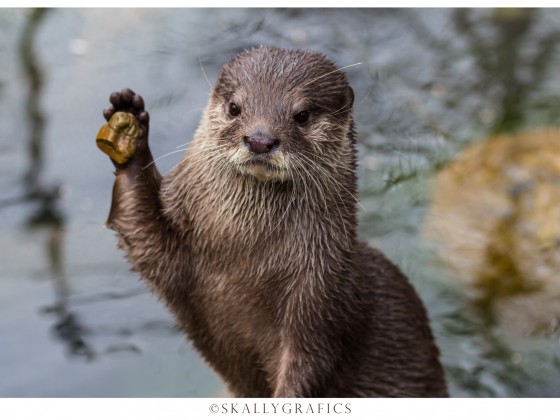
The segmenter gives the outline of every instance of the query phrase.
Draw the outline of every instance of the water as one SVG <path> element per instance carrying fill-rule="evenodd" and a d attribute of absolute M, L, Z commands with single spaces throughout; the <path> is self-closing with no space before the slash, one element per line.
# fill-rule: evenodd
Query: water
<path fill-rule="evenodd" d="M 346 70 L 356 95 L 355 118 L 359 134 L 362 237 L 384 250 L 410 277 L 428 307 L 453 396 L 556 396 L 560 392 L 557 336 L 550 334 L 526 337 L 502 327 L 471 301 L 469 290 L 460 286 L 423 231 L 431 204 L 433 176 L 472 142 L 493 134 L 558 125 L 560 78 L 557 74 L 560 13 L 556 10 L 402 10 L 146 9 L 55 9 L 40 13 L 29 10 L 0 9 L 0 273 L 0 396 L 210 396 L 222 394 L 224 386 L 177 330 L 171 316 L 128 269 L 112 232 L 103 227 L 109 206 L 113 175 L 110 162 L 93 144 L 110 91 L 128 86 L 143 94 L 152 117 L 151 140 L 154 157 L 163 156 L 190 140 L 206 102 L 220 65 L 239 50 L 262 44 L 322 51 L 342 66 L 361 63 Z M 179 161 L 181 152 L 161 159 L 157 164 L 163 173 Z"/>

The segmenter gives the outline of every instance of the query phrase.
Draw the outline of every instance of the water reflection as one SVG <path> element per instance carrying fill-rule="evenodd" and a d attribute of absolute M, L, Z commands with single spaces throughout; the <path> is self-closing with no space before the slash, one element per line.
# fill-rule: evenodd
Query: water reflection
<path fill-rule="evenodd" d="M 28 152 L 30 159 L 30 164 L 25 177 L 25 182 L 28 190 L 33 191 L 38 189 L 39 182 L 38 178 L 43 166 L 43 146 L 45 118 L 39 102 L 43 87 L 44 82 L 42 72 L 35 53 L 35 38 L 38 29 L 48 13 L 48 9 L 35 9 L 31 13 L 23 29 L 20 44 L 20 54 L 21 62 L 28 84 L 28 93 L 26 103 L 26 107 L 30 132 L 28 142 Z"/>
<path fill-rule="evenodd" d="M 101 353 L 129 352 L 140 353 L 140 349 L 134 345 L 126 343 L 111 343 L 104 349 L 94 350 L 94 346 L 90 343 L 92 335 L 113 335 L 128 336 L 133 334 L 134 330 L 112 332 L 110 327 L 104 331 L 96 330 L 86 325 L 75 308 L 88 303 L 133 297 L 146 292 L 145 289 L 128 291 L 117 293 L 104 293 L 94 296 L 72 299 L 70 280 L 66 274 L 64 252 L 66 232 L 66 217 L 60 209 L 61 187 L 56 184 L 46 184 L 43 180 L 45 164 L 45 129 L 47 120 L 41 104 L 45 86 L 45 75 L 36 51 L 37 32 L 52 12 L 48 9 L 34 9 L 30 13 L 22 31 L 19 46 L 20 60 L 27 85 L 27 93 L 25 103 L 26 126 L 28 130 L 27 145 L 28 166 L 23 178 L 23 196 L 6 200 L 0 203 L 0 207 L 9 207 L 25 203 L 35 206 L 35 210 L 30 214 L 25 222 L 25 226 L 36 235 L 45 237 L 45 251 L 49 267 L 49 280 L 52 281 L 55 300 L 53 304 L 43 308 L 41 312 L 57 318 L 52 328 L 53 336 L 64 344 L 68 355 L 91 361 Z M 138 331 L 154 329 L 152 324 L 137 327 Z M 169 329 L 169 325 L 158 325 L 161 330 Z"/>
<path fill-rule="evenodd" d="M 41 177 L 44 167 L 45 146 L 44 148 L 46 119 L 41 104 L 44 87 L 44 74 L 36 52 L 36 42 L 37 32 L 49 13 L 49 9 L 41 9 L 32 10 L 23 29 L 19 47 L 21 63 L 27 83 L 28 91 L 25 105 L 28 131 L 27 150 L 30 163 L 24 177 L 24 199 L 37 205 L 37 209 L 28 219 L 26 224 L 28 228 L 40 228 L 46 231 L 46 251 L 50 267 L 50 278 L 53 282 L 56 303 L 43 311 L 55 315 L 57 320 L 53 328 L 54 335 L 64 343 L 71 355 L 84 357 L 90 361 L 95 354 L 84 337 L 88 330 L 80 321 L 78 315 L 70 309 L 68 300 L 70 295 L 69 283 L 64 268 L 65 217 L 58 207 L 60 196 L 60 187 L 56 185 L 44 185 Z"/>
<path fill-rule="evenodd" d="M 520 128 L 527 123 L 527 111 L 530 107 L 530 101 L 546 81 L 544 76 L 552 64 L 552 59 L 560 39 L 560 31 L 554 30 L 538 34 L 538 28 L 540 21 L 538 14 L 543 12 L 535 9 L 496 9 L 487 14 L 469 9 L 456 9 L 453 20 L 459 34 L 465 37 L 469 45 L 469 51 L 475 59 L 481 76 L 476 87 L 478 91 L 487 92 L 488 96 L 497 99 L 496 110 L 486 110 L 481 118 L 493 120 L 493 132 L 512 131 Z"/>
<path fill-rule="evenodd" d="M 27 120 L 26 126 L 29 130 L 27 142 L 27 150 L 29 158 L 28 168 L 23 179 L 24 183 L 25 199 L 38 203 L 40 209 L 29 219 L 28 224 L 32 226 L 41 224 L 60 227 L 63 225 L 63 216 L 56 208 L 56 204 L 59 197 L 59 186 L 46 186 L 41 181 L 40 176 L 44 166 L 44 144 L 45 116 L 40 104 L 44 85 L 42 69 L 35 50 L 35 43 L 37 32 L 43 22 L 48 15 L 50 9 L 35 9 L 31 12 L 23 29 L 19 45 L 20 60 L 27 84 L 27 92 L 25 105 Z"/>
<path fill-rule="evenodd" d="M 55 225 L 49 229 L 48 236 L 48 244 L 47 248 L 50 262 L 50 272 L 54 285 L 54 289 L 56 300 L 52 306 L 43 309 L 43 312 L 55 315 L 57 320 L 52 330 L 55 336 L 65 344 L 70 355 L 83 357 L 88 360 L 92 360 L 95 354 L 92 347 L 87 342 L 85 337 L 88 333 L 87 327 L 81 323 L 78 315 L 70 308 L 69 301 L 70 293 L 69 283 L 64 270 L 63 256 L 64 228 Z"/>

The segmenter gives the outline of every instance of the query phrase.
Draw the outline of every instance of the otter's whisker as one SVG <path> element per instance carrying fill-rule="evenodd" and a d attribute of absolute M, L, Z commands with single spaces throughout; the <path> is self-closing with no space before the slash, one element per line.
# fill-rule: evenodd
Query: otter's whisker
<path fill-rule="evenodd" d="M 294 189 L 292 189 L 291 196 L 290 200 L 285 210 L 277 224 L 275 226 L 265 238 L 265 240 L 277 229 L 285 218 L 290 208 L 296 197 L 296 194 L 294 193 Z"/>
<path fill-rule="evenodd" d="M 329 75 L 343 70 L 351 67 L 356 66 L 363 64 L 363 62 L 359 62 L 357 63 L 351 64 L 337 69 L 324 74 L 314 79 L 313 79 L 304 85 L 305 86 L 309 85 Z"/>
<path fill-rule="evenodd" d="M 198 59 L 199 63 L 199 65 L 204 76 L 211 90 L 213 88 L 211 83 L 203 67 L 202 62 L 199 55 Z"/>
<path fill-rule="evenodd" d="M 340 219 L 341 224 L 344 231 L 346 237 L 347 234 L 346 225 L 345 220 L 340 209 L 339 202 L 343 205 L 343 200 L 338 189 L 334 185 L 333 187 L 331 178 L 328 176 L 324 178 L 321 178 L 327 181 L 327 187 L 332 186 L 331 188 L 324 188 L 330 196 L 337 209 Z M 327 171 L 317 165 L 313 165 L 313 167 L 321 172 L 320 176 L 324 176 Z M 336 200 L 331 190 L 335 190 L 338 196 L 339 200 Z M 350 215 L 350 211 L 345 205 L 344 207 L 346 211 L 346 214 Z M 328 208 L 326 204 L 325 203 L 325 208 Z"/>
<path fill-rule="evenodd" d="M 180 149 L 163 155 L 154 160 L 142 168 L 142 170 L 144 170 L 146 169 L 160 160 L 162 160 L 161 159 L 174 154 L 186 151 L 188 149 Z"/>
<path fill-rule="evenodd" d="M 325 170 L 322 173 L 332 181 L 332 182 L 341 187 L 345 190 L 364 211 L 366 210 L 365 208 L 357 198 L 339 181 L 334 178 L 332 174 Z M 317 155 L 314 155 L 319 159 L 321 160 L 324 159 Z M 312 164 L 312 160 L 311 162 L 308 157 L 304 157 L 304 158 L 309 160 Z M 323 168 L 320 169 L 323 170 Z"/>
<path fill-rule="evenodd" d="M 369 87 L 366 93 L 366 94 L 358 104 L 354 106 L 357 108 L 361 106 L 369 96 L 373 90 L 373 88 L 371 87 Z"/>

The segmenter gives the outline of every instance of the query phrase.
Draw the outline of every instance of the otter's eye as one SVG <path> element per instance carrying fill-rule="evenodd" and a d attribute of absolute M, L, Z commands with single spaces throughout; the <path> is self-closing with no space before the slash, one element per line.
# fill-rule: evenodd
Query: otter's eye
<path fill-rule="evenodd" d="M 310 116 L 308 111 L 302 111 L 294 115 L 294 120 L 299 124 L 304 124 L 308 121 L 309 117 Z"/>
<path fill-rule="evenodd" d="M 229 114 L 234 117 L 238 116 L 241 112 L 241 110 L 236 104 L 232 103 L 230 103 L 229 106 Z"/>

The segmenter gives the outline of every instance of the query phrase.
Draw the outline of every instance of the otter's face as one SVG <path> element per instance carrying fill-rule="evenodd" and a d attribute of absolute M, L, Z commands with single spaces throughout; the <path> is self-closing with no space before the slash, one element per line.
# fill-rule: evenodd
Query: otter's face
<path fill-rule="evenodd" d="M 353 93 L 343 73 L 337 70 L 333 63 L 320 54 L 272 48 L 260 48 L 237 55 L 221 69 L 209 106 L 209 118 L 212 146 L 221 152 L 223 157 L 239 171 L 263 181 L 274 180 L 284 181 L 305 175 L 311 167 L 332 168 L 333 159 L 344 160 L 353 146 L 351 112 Z"/>

